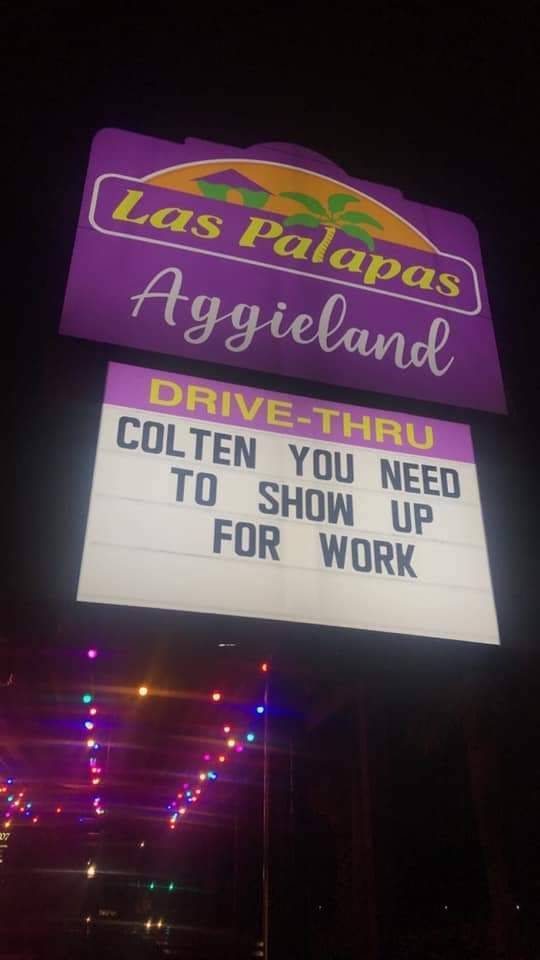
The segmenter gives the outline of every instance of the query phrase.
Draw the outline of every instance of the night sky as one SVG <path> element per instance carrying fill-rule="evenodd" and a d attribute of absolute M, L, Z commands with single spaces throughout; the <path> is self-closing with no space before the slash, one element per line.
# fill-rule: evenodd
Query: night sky
<path fill-rule="evenodd" d="M 273 861 L 276 957 L 353 957 L 355 888 L 341 862 L 352 806 L 364 811 L 369 794 L 372 874 L 356 873 L 358 884 L 369 883 L 378 932 L 370 957 L 435 956 L 436 932 L 462 956 L 488 956 L 486 942 L 503 944 L 509 960 L 533 956 L 539 928 L 540 658 L 538 651 L 537 512 L 539 381 L 537 369 L 538 270 L 537 105 L 538 23 L 533 3 L 496 13 L 490 5 L 444 7 L 417 2 L 406 9 L 370 4 L 347 11 L 222 5 L 218 13 L 168 4 L 140 16 L 128 7 L 118 17 L 31 4 L 4 13 L 3 179 L 4 269 L 3 282 L 3 524 L 0 684 L 15 681 L 0 692 L 0 764 L 34 780 L 36 796 L 48 802 L 61 783 L 78 781 L 76 750 L 56 743 L 73 737 L 88 645 L 100 647 L 101 683 L 135 691 L 140 683 L 185 694 L 153 702 L 142 718 L 139 703 L 107 693 L 113 740 L 132 746 L 113 751 L 117 822 L 110 850 L 136 842 L 141 829 L 132 810 L 164 803 L 167 769 L 195 763 L 191 738 L 212 736 L 214 718 L 208 692 L 226 688 L 239 710 L 249 711 L 261 694 L 260 660 L 269 659 L 275 669 Z M 501 649 L 454 642 L 150 610 L 76 604 L 75 598 L 105 373 L 109 359 L 207 377 L 470 423 L 472 429 L 501 636 Z M 329 157 L 351 175 L 398 188 L 411 200 L 466 214 L 478 227 L 509 412 L 502 416 L 223 367 L 58 336 L 59 322 L 91 138 L 100 127 L 116 127 L 178 142 L 189 136 L 240 147 L 273 141 L 298 143 Z M 195 830 L 189 842 L 192 887 L 227 887 L 233 868 L 234 816 L 242 828 L 238 906 L 225 896 L 181 902 L 187 923 L 212 932 L 226 927 L 232 911 L 245 933 L 237 957 L 254 949 L 257 940 L 261 757 L 256 751 L 214 801 L 214 830 Z M 28 865 L 68 867 L 46 834 L 18 856 L 19 884 Z M 179 874 L 174 855 L 156 841 L 160 856 L 132 873 L 149 878 L 151 870 Z M 463 946 L 472 928 L 487 931 L 484 946 Z M 365 723 L 369 774 L 361 761 L 358 730 Z M 189 956 L 214 956 L 206 941 Z M 446 903 L 458 918 L 453 927 L 441 913 Z"/>

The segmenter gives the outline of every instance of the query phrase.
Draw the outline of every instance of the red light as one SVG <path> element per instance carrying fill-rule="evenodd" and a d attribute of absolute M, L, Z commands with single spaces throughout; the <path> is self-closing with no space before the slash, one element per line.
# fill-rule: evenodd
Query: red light
<path fill-rule="evenodd" d="M 59 814 L 62 812 L 62 807 L 58 806 L 56 809 L 56 813 Z"/>
<path fill-rule="evenodd" d="M 216 691 L 212 693 L 212 699 L 214 702 L 218 702 L 221 700 L 222 696 L 220 692 Z"/>
<path fill-rule="evenodd" d="M 38 821 L 38 817 L 34 817 L 33 819 L 32 817 L 32 823 L 36 824 Z"/>
<path fill-rule="evenodd" d="M 265 662 L 261 664 L 261 671 L 266 673 L 269 669 L 269 667 L 268 663 Z"/>
<path fill-rule="evenodd" d="M 89 711 L 89 712 L 91 716 L 95 716 L 97 713 L 97 708 L 95 707 L 91 707 Z"/>
<path fill-rule="evenodd" d="M 218 758 L 218 759 L 220 763 L 224 763 L 226 758 L 225 757 L 224 755 L 220 755 Z"/>

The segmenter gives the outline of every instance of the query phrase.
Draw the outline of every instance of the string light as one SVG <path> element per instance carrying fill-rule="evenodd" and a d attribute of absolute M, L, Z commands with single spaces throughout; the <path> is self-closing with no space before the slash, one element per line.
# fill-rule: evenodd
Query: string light
<path fill-rule="evenodd" d="M 220 763 L 224 763 L 226 758 L 225 757 L 224 755 L 220 755 L 218 758 L 218 760 Z"/>
<path fill-rule="evenodd" d="M 235 739 L 231 738 L 227 740 L 227 746 L 232 749 L 233 748 L 235 747 L 236 743 Z"/>
<path fill-rule="evenodd" d="M 214 691 L 212 694 L 212 700 L 215 702 L 220 702 L 222 698 L 222 694 L 218 691 Z"/>
<path fill-rule="evenodd" d="M 269 668 L 269 666 L 267 662 L 263 662 L 261 665 L 261 671 L 265 673 L 268 672 Z"/>
<path fill-rule="evenodd" d="M 144 685 L 141 685 L 138 690 L 139 696 L 142 697 L 146 697 L 148 693 L 148 687 Z"/>
<path fill-rule="evenodd" d="M 86 729 L 90 731 L 94 729 L 94 722 L 88 720 L 84 722 L 84 726 Z"/>
<path fill-rule="evenodd" d="M 254 742 L 255 740 L 255 734 L 251 732 L 249 732 L 246 736 L 246 740 L 250 743 Z"/>
<path fill-rule="evenodd" d="M 264 706 L 260 705 L 258 705 L 256 709 L 257 714 L 261 715 L 264 714 L 265 710 Z"/>
<path fill-rule="evenodd" d="M 97 650 L 94 648 L 89 648 L 87 652 L 87 657 L 92 660 L 96 658 L 97 656 Z"/>
<path fill-rule="evenodd" d="M 84 704 L 88 704 L 92 703 L 93 699 L 93 695 L 87 692 L 82 695 L 82 701 Z"/>
<path fill-rule="evenodd" d="M 231 731 L 231 729 L 230 725 L 225 725 L 223 728 L 223 732 L 228 735 Z"/>
<path fill-rule="evenodd" d="M 205 754 L 204 754 L 203 758 L 205 761 L 209 761 L 211 759 L 211 755 L 207 753 Z"/>
<path fill-rule="evenodd" d="M 94 706 L 90 708 L 89 712 L 90 716 L 95 716 L 97 713 L 97 708 Z"/>

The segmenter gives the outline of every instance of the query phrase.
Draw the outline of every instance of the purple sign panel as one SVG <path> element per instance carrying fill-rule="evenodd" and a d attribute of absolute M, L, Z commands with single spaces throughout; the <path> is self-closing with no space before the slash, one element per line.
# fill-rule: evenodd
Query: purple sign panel
<path fill-rule="evenodd" d="M 351 178 L 325 158 L 286 144 L 260 145 L 243 150 L 190 139 L 180 145 L 117 130 L 102 130 L 93 142 L 61 324 L 63 334 L 370 390 L 504 413 L 505 403 L 476 230 L 464 216 L 406 201 L 399 191 Z"/>

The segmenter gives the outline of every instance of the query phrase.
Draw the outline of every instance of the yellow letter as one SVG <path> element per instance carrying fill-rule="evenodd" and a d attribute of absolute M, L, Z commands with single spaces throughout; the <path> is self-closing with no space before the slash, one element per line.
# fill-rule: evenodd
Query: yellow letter
<path fill-rule="evenodd" d="M 460 284 L 460 278 L 454 275 L 442 273 L 439 279 L 440 282 L 436 285 L 437 292 L 443 295 L 453 297 L 458 296 L 460 292 L 459 286 Z"/>
<path fill-rule="evenodd" d="M 263 403 L 263 397 L 257 397 L 254 401 L 251 407 L 248 407 L 245 402 L 243 395 L 235 392 L 234 397 L 243 418 L 249 421 L 253 420 Z"/>
<path fill-rule="evenodd" d="M 223 224 L 223 219 L 217 216 L 211 215 L 201 215 L 197 217 L 197 226 L 192 227 L 192 233 L 197 236 L 203 238 L 214 238 L 220 235 L 220 231 L 219 227 Z M 198 231 L 199 226 L 203 232 Z"/>
<path fill-rule="evenodd" d="M 393 258 L 387 258 L 377 255 L 371 255 L 371 262 L 366 271 L 364 277 L 364 283 L 370 285 L 374 285 L 377 280 L 388 280 L 400 274 L 401 269 L 401 265 L 399 261 Z"/>
<path fill-rule="evenodd" d="M 215 415 L 216 411 L 216 406 L 217 392 L 208 388 L 192 385 L 188 385 L 187 391 L 186 406 L 187 410 L 194 410 L 199 403 L 206 409 L 208 413 Z"/>
<path fill-rule="evenodd" d="M 406 435 L 407 441 L 410 445 L 420 449 L 429 449 L 433 447 L 434 443 L 434 438 L 432 426 L 425 425 L 424 429 L 425 437 L 424 442 L 417 441 L 415 437 L 414 424 L 410 423 L 406 423 Z"/>
<path fill-rule="evenodd" d="M 322 427 L 322 431 L 324 434 L 328 434 L 332 432 L 332 424 L 331 422 L 333 417 L 339 417 L 339 412 L 330 408 L 313 407 L 313 413 L 321 413 Z"/>
<path fill-rule="evenodd" d="M 171 381 L 152 378 L 151 382 L 149 402 L 165 406 L 174 406 L 180 404 L 182 400 L 182 390 L 179 385 Z M 160 393 L 162 388 L 172 391 L 172 398 L 168 399 L 161 397 Z"/>
<path fill-rule="evenodd" d="M 250 217 L 251 225 L 247 227 L 239 241 L 239 246 L 244 246 L 255 247 L 254 241 L 258 238 L 270 239 L 274 239 L 278 237 L 283 233 L 283 229 L 281 225 L 275 221 L 263 219 L 258 217 Z M 268 228 L 265 232 L 264 228 L 265 224 Z"/>
<path fill-rule="evenodd" d="M 136 218 L 130 218 L 129 214 L 144 195 L 142 191 L 129 189 L 125 197 L 118 205 L 112 214 L 112 218 L 116 220 L 120 220 L 140 224 L 145 223 L 149 217 L 149 213 Z"/>
<path fill-rule="evenodd" d="M 193 216 L 193 211 L 183 210 L 179 208 L 171 207 L 159 209 L 150 218 L 150 224 L 155 227 L 161 229 L 169 229 L 175 232 L 185 232 L 186 225 Z M 172 215 L 173 219 L 167 219 Z"/>
<path fill-rule="evenodd" d="M 186 408 L 193 411 L 199 402 L 209 413 L 216 413 L 216 406 L 217 394 L 215 390 L 210 390 L 209 387 L 197 387 L 193 384 L 189 384 L 186 400 Z"/>
<path fill-rule="evenodd" d="M 358 251 L 351 248 L 340 248 L 332 253 L 329 260 L 330 265 L 337 269 L 345 269 L 351 272 L 360 272 L 362 263 L 366 256 L 365 252 Z"/>
<path fill-rule="evenodd" d="M 384 442 L 385 436 L 390 436 L 398 447 L 402 445 L 401 431 L 401 426 L 398 422 L 388 419 L 377 417 L 375 421 L 376 433 L 376 442 Z"/>
<path fill-rule="evenodd" d="M 359 423 L 352 420 L 352 414 L 346 411 L 343 415 L 343 435 L 346 437 L 351 437 L 353 428 L 361 431 L 365 440 L 369 440 L 371 437 L 371 420 L 368 415 L 364 415 Z"/>
<path fill-rule="evenodd" d="M 296 259 L 308 259 L 306 254 L 313 241 L 311 238 L 304 238 L 298 235 L 290 234 L 282 237 L 275 242 L 273 246 L 274 252 L 281 256 L 291 256 Z M 291 245 L 288 241 L 294 241 L 291 249 Z"/>
<path fill-rule="evenodd" d="M 435 270 L 421 266 L 411 266 L 404 270 L 401 278 L 404 284 L 412 287 L 417 286 L 426 290 L 432 289 L 432 284 L 435 274 Z"/>
<path fill-rule="evenodd" d="M 274 400 L 267 400 L 267 421 L 269 425 L 273 425 L 287 427 L 293 427 L 293 422 L 289 420 L 280 420 L 279 416 L 290 416 L 292 408 L 292 403 L 284 401 Z"/>

